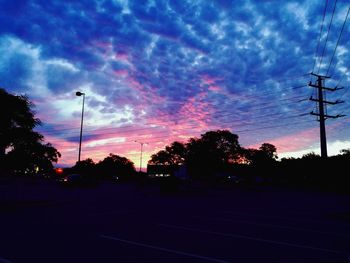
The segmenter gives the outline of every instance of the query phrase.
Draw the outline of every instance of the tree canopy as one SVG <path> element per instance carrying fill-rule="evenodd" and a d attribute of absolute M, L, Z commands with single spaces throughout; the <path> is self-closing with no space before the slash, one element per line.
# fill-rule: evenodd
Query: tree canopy
<path fill-rule="evenodd" d="M 101 161 L 97 163 L 97 169 L 99 174 L 106 178 L 109 178 L 113 176 L 118 176 L 122 178 L 126 178 L 129 177 L 135 173 L 135 170 L 134 163 L 130 160 L 125 157 L 122 157 L 118 155 L 110 153 L 109 156 L 108 156 Z"/>
<path fill-rule="evenodd" d="M 180 142 L 174 141 L 170 146 L 166 146 L 164 150 L 159 151 L 158 153 L 154 154 L 151 156 L 151 160 L 148 162 L 151 164 L 157 164 L 176 165 L 183 164 L 185 161 L 187 153 L 186 145 Z"/>
<path fill-rule="evenodd" d="M 217 173 L 223 172 L 233 165 L 238 164 L 245 164 L 259 166 L 269 165 L 277 160 L 277 150 L 274 145 L 267 143 L 263 143 L 259 149 L 245 149 L 239 144 L 238 135 L 234 134 L 227 130 L 217 130 L 213 131 L 209 131 L 201 135 L 201 138 L 190 138 L 187 143 L 175 142 L 168 146 L 164 149 L 152 155 L 149 164 L 156 164 L 171 165 L 186 164 L 190 172 L 194 176 L 204 177 L 213 175 Z"/>
<path fill-rule="evenodd" d="M 19 96 L 11 94 L 0 88 L 0 164 L 2 168 L 5 168 L 11 171 L 17 171 L 21 173 L 30 173 L 42 171 L 42 172 L 47 171 L 53 168 L 52 162 L 57 162 L 59 157 L 62 155 L 49 143 L 44 143 L 44 136 L 32 130 L 41 123 L 39 119 L 35 117 L 35 113 L 33 110 L 34 104 L 25 96 Z"/>
<path fill-rule="evenodd" d="M 258 148 L 260 149 L 251 149 L 251 148 L 243 150 L 243 154 L 246 162 L 253 165 L 258 165 L 258 166 L 271 164 L 269 163 L 276 161 L 278 157 L 277 152 L 277 148 L 273 145 L 268 143 L 264 143 Z"/>
<path fill-rule="evenodd" d="M 194 174 L 201 174 L 201 176 L 209 176 L 224 169 L 228 164 L 236 162 L 239 158 L 241 147 L 238 141 L 238 135 L 234 134 L 227 130 L 219 130 L 215 131 L 210 131 L 202 134 L 200 138 L 191 138 L 187 144 L 187 149 L 188 153 L 187 158 L 187 163 L 190 170 L 195 172 L 191 172 Z"/>
<path fill-rule="evenodd" d="M 87 174 L 92 175 L 96 173 L 95 169 L 96 164 L 91 158 L 87 158 L 87 159 L 76 162 L 76 163 L 71 169 L 73 172 Z"/>
<path fill-rule="evenodd" d="M 171 165 L 186 164 L 190 170 L 194 171 L 195 170 L 203 176 L 212 174 L 223 169 L 228 165 L 239 161 L 241 157 L 241 147 L 238 141 L 238 135 L 234 134 L 227 130 L 217 130 L 215 131 L 210 131 L 202 134 L 200 138 L 190 138 L 187 143 L 173 142 L 170 146 L 166 146 L 165 149 L 151 156 L 150 164 L 158 164 Z"/>

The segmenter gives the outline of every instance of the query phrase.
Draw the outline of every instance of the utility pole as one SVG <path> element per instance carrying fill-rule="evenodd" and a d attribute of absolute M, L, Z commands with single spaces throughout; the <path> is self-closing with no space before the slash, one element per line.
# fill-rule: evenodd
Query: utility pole
<path fill-rule="evenodd" d="M 312 112 L 309 114 L 313 115 L 318 116 L 318 120 L 320 123 L 320 137 L 321 155 L 322 159 L 327 157 L 327 148 L 326 131 L 325 120 L 329 118 L 333 118 L 333 119 L 345 116 L 346 115 L 339 115 L 339 114 L 334 116 L 326 114 L 325 111 L 328 104 L 333 105 L 345 102 L 339 100 L 335 101 L 328 101 L 324 99 L 324 92 L 329 91 L 333 92 L 342 89 L 337 87 L 333 88 L 324 87 L 325 80 L 331 77 L 325 76 L 313 73 L 310 74 L 318 78 L 314 85 L 310 80 L 309 86 L 317 88 L 317 98 L 310 97 L 309 100 L 318 103 L 318 112 Z"/>

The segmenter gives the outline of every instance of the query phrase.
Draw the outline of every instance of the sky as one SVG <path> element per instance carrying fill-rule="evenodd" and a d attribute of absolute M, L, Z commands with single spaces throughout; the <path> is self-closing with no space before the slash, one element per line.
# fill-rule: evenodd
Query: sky
<path fill-rule="evenodd" d="M 12 94 L 25 94 L 35 105 L 36 116 L 41 119 L 42 125 L 36 129 L 45 136 L 45 141 L 53 144 L 63 154 L 57 166 L 71 166 L 77 161 L 83 98 L 76 96 L 76 90 L 85 93 L 82 158 L 91 158 L 97 162 L 111 153 L 127 157 L 139 167 L 142 144 L 142 167 L 146 166 L 150 156 L 174 141 L 186 142 L 190 137 L 197 137 L 209 130 L 227 129 L 239 136 L 242 147 L 257 148 L 264 142 L 275 144 L 279 157 L 297 157 L 313 151 L 319 155 L 319 123 L 311 111 L 317 112 L 317 106 L 309 97 L 316 98 L 316 89 L 307 85 L 317 80 L 309 72 L 331 76 L 324 82 L 327 87 L 345 87 L 334 92 L 326 91 L 326 100 L 331 101 L 342 100 L 346 102 L 327 106 L 327 115 L 343 114 L 348 116 L 326 120 L 328 151 L 330 155 L 338 154 L 340 149 L 350 148 L 349 88 L 350 82 L 350 16 L 347 20 L 349 4 L 348 0 L 306 0 L 302 1 L 256 0 L 245 1 L 235 0 L 82 0 L 78 1 L 44 0 L 0 0 L 0 86 Z"/>

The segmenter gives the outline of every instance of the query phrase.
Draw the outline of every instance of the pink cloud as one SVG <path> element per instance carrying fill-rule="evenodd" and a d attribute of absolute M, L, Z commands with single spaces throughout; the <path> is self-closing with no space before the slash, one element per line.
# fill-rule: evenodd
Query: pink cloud
<path fill-rule="evenodd" d="M 57 164 L 58 165 L 62 164 L 67 165 L 74 165 L 77 160 L 78 156 L 78 144 L 71 142 L 69 142 L 65 140 L 55 136 L 49 135 L 45 135 L 45 133 L 44 132 L 45 138 L 45 142 L 48 142 L 52 144 L 61 154 L 62 155 Z"/>
<path fill-rule="evenodd" d="M 129 63 L 129 61 L 128 54 L 124 53 L 118 53 L 114 56 L 116 60 L 117 58 L 117 60 Z"/>
<path fill-rule="evenodd" d="M 222 88 L 218 86 L 212 85 L 208 87 L 209 92 L 210 91 L 213 91 L 218 93 L 223 90 L 222 89 Z"/>
<path fill-rule="evenodd" d="M 218 79 L 219 81 L 219 78 L 210 76 L 208 75 L 203 75 L 202 78 L 202 83 L 207 85 L 211 85 L 215 84 Z"/>
<path fill-rule="evenodd" d="M 114 70 L 114 75 L 117 77 L 123 77 L 127 76 L 129 72 L 127 72 L 129 71 L 125 69 L 122 69 L 118 70 Z"/>

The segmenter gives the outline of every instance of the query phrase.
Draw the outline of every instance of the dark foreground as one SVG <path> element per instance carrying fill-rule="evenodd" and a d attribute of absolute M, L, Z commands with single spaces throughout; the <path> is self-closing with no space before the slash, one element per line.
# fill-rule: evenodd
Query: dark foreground
<path fill-rule="evenodd" d="M 2 182 L 0 188 L 0 262 L 10 263 L 33 262 L 208 262 L 348 262 L 350 254 L 350 196 L 311 192 L 301 192 L 279 189 L 256 188 L 208 189 L 199 187 L 172 194 L 160 193 L 156 186 L 143 186 L 132 183 L 115 184 L 109 183 L 102 184 L 95 188 L 64 188 L 51 181 L 42 181 L 18 180 Z"/>

